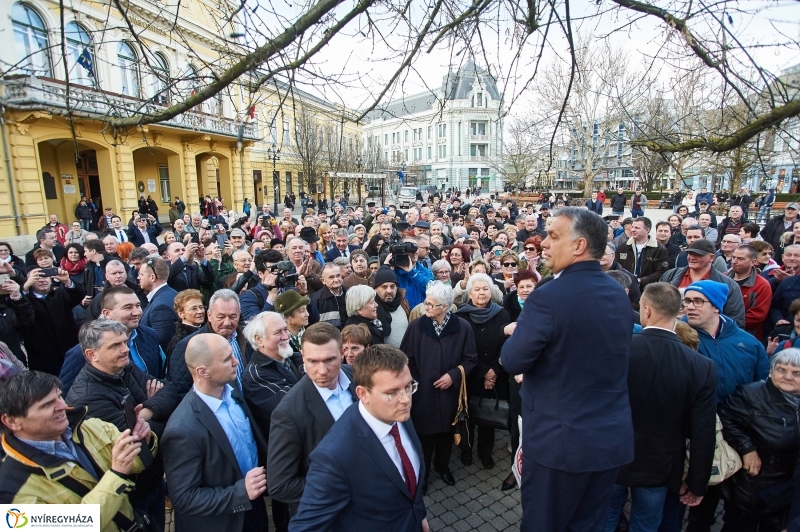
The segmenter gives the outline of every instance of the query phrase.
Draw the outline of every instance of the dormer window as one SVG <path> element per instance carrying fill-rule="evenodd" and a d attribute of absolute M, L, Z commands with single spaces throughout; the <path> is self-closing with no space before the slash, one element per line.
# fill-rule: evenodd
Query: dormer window
<path fill-rule="evenodd" d="M 478 107 L 482 107 L 483 105 L 483 94 L 484 93 L 481 92 L 477 93 L 477 105 Z"/>

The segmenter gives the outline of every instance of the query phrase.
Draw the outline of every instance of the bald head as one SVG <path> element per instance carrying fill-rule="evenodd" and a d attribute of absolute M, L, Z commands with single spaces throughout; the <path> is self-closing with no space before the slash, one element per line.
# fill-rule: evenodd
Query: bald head
<path fill-rule="evenodd" d="M 185 353 L 185 362 L 191 373 L 196 379 L 196 371 L 198 367 L 212 365 L 215 355 L 215 349 L 223 344 L 227 345 L 227 342 L 221 336 L 211 333 L 206 333 L 193 336 L 188 343 Z"/>

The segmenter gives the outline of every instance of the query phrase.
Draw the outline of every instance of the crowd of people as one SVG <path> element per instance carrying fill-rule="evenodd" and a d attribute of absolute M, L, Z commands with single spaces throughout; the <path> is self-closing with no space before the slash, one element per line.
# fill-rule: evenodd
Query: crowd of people
<path fill-rule="evenodd" d="M 342 197 L 333 198 L 330 210 L 292 212 L 293 197 L 279 215 L 264 204 L 260 211 L 229 212 L 218 198 L 201 198 L 201 213 L 180 212 L 165 229 L 146 199 L 126 222 L 109 208 L 90 231 L 79 218 L 69 229 L 53 214 L 24 258 L 0 241 L 0 415 L 4 460 L 0 469 L 0 499 L 5 503 L 101 503 L 102 530 L 164 530 L 166 507 L 172 507 L 176 531 L 267 530 L 269 502 L 275 530 L 428 530 L 424 498 L 432 472 L 447 485 L 461 484 L 449 467 L 454 449 L 463 464 L 495 469 L 496 426 L 467 415 L 459 443 L 453 439 L 460 404 L 507 402 L 512 452 L 522 445 L 522 531 L 630 530 L 647 531 L 710 530 L 719 501 L 725 501 L 724 531 L 800 530 L 792 520 L 794 471 L 800 449 L 800 227 L 796 202 L 762 225 L 747 221 L 740 205 L 727 206 L 720 221 L 706 191 L 655 226 L 643 213 L 648 201 L 640 191 L 628 198 L 620 189 L 604 209 L 605 191 L 594 192 L 584 207 L 521 203 L 435 192 L 404 212 L 391 205 L 347 206 Z M 725 478 L 714 478 L 715 448 L 722 437 L 741 458 L 742 468 Z M 504 492 L 518 488 L 510 470 L 499 488 Z M 621 509 L 631 500 L 629 525 Z"/>

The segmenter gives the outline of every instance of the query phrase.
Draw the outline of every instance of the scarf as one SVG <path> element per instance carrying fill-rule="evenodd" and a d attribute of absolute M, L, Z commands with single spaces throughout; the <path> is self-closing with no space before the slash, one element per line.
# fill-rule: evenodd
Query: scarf
<path fill-rule="evenodd" d="M 60 268 L 66 271 L 71 275 L 76 275 L 80 273 L 84 272 L 87 264 L 87 259 L 83 258 L 76 263 L 74 263 L 68 260 L 67 257 L 63 257 L 60 262 Z"/>
<path fill-rule="evenodd" d="M 492 300 L 487 307 L 483 308 L 474 307 L 470 299 L 469 302 L 464 304 L 456 310 L 456 313 L 469 315 L 471 321 L 476 324 L 483 324 L 489 321 L 500 312 L 504 309 Z"/>
<path fill-rule="evenodd" d="M 376 295 L 376 302 L 378 303 L 377 316 L 383 327 L 384 337 L 388 337 L 391 333 L 391 327 L 392 319 L 391 314 L 399 308 L 403 299 L 398 288 L 398 291 L 394 299 L 390 302 L 386 302 Z"/>

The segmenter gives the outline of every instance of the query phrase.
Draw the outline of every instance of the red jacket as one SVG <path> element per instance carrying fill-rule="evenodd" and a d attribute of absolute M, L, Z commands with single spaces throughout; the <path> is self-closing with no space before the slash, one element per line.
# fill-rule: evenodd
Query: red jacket
<path fill-rule="evenodd" d="M 760 340 L 762 335 L 763 322 L 767 319 L 772 301 L 772 290 L 768 281 L 758 274 L 757 269 L 752 269 L 751 273 L 747 280 L 740 287 L 744 301 L 745 311 L 745 330 L 753 335 Z M 728 275 L 733 279 L 733 271 L 731 270 Z"/>

